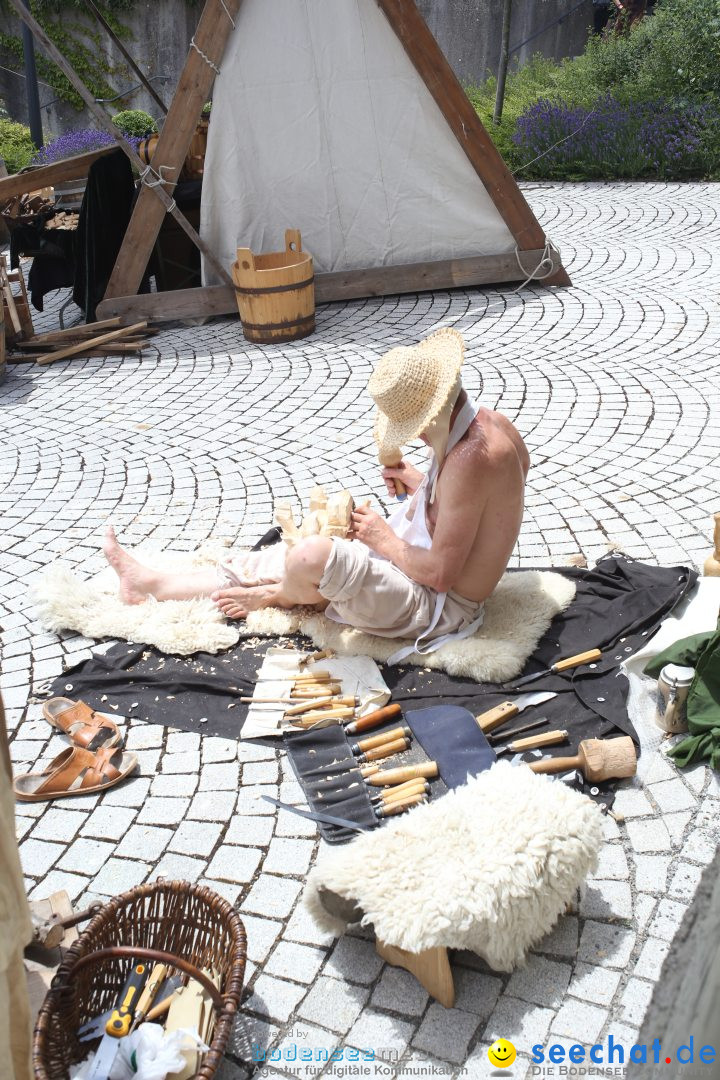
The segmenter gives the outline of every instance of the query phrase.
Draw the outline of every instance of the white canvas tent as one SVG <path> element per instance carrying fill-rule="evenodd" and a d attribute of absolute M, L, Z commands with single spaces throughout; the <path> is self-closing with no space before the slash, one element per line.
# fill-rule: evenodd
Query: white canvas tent
<path fill-rule="evenodd" d="M 514 238 L 376 0 L 243 0 L 215 85 L 203 189 L 201 235 L 223 264 L 230 267 L 239 245 L 260 252 L 281 249 L 285 227 L 299 228 L 318 273 L 515 252 Z M 217 285 L 218 277 L 208 267 L 204 280 Z"/>

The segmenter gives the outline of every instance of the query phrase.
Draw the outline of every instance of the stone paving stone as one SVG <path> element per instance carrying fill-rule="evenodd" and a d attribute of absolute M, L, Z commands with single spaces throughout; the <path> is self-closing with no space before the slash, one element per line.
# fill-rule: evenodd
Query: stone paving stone
<path fill-rule="evenodd" d="M 580 960 L 603 967 L 626 968 L 635 943 L 636 936 L 633 931 L 595 921 L 587 920 L 583 928 L 578 955 Z"/>
<path fill-rule="evenodd" d="M 137 859 L 158 860 L 175 834 L 172 829 L 139 824 L 131 827 L 123 837 L 117 849 L 117 854 L 124 857 Z"/>
<path fill-rule="evenodd" d="M 573 916 L 562 916 L 552 931 L 544 937 L 540 943 L 531 951 L 564 958 L 572 958 L 577 954 L 579 929 L 578 919 Z"/>
<path fill-rule="evenodd" d="M 657 803 L 664 814 L 694 808 L 696 800 L 693 795 L 679 778 L 649 785 L 649 791 L 652 797 Z"/>
<path fill-rule="evenodd" d="M 167 736 L 166 747 L 168 753 L 173 754 L 199 752 L 200 747 L 200 735 L 192 732 L 170 731 Z"/>
<path fill-rule="evenodd" d="M 237 798 L 237 804 L 236 808 L 239 815 L 256 815 L 265 816 L 274 814 L 274 809 L 271 804 L 265 801 L 262 796 L 277 798 L 277 787 L 268 784 L 249 787 L 245 787 L 244 782 Z M 280 815 L 280 819 L 284 816 L 298 816 L 285 813 Z"/>
<path fill-rule="evenodd" d="M 125 746 L 130 750 L 140 750 L 158 748 L 162 747 L 163 738 L 165 730 L 161 725 L 145 724 L 137 724 L 132 727 L 125 739 Z"/>
<path fill-rule="evenodd" d="M 101 805 L 87 817 L 86 823 L 82 829 L 82 834 L 110 839 L 119 840 L 129 829 L 131 824 L 137 815 L 137 809 L 113 806 Z"/>
<path fill-rule="evenodd" d="M 198 776 L 190 774 L 160 774 L 154 776 L 150 789 L 150 795 L 160 797 L 188 797 L 194 794 L 198 786 Z"/>
<path fill-rule="evenodd" d="M 222 825 L 206 822 L 184 821 L 172 833 L 167 846 L 170 851 L 191 855 L 203 854 L 207 856 L 213 849 L 222 831 Z"/>
<path fill-rule="evenodd" d="M 200 769 L 200 756 L 199 751 L 189 751 L 177 753 L 166 753 L 162 760 L 162 774 L 189 774 L 196 775 Z"/>
<path fill-rule="evenodd" d="M 634 850 L 639 853 L 652 852 L 663 852 L 672 850 L 672 841 L 666 825 L 659 819 L 640 820 L 627 821 L 627 832 Z"/>
<path fill-rule="evenodd" d="M 243 763 L 242 778 L 243 787 L 249 787 L 253 785 L 258 785 L 275 784 L 278 779 L 278 768 L 277 761 L 271 761 Z"/>
<path fill-rule="evenodd" d="M 671 940 L 683 919 L 687 909 L 686 905 L 670 899 L 664 899 L 659 902 L 655 915 L 649 925 L 649 933 L 653 936 L 667 940 Z"/>
<path fill-rule="evenodd" d="M 203 765 L 211 763 L 232 761 L 237 759 L 238 749 L 238 744 L 236 740 L 228 739 L 212 736 L 203 737 L 201 745 Z"/>
<path fill-rule="evenodd" d="M 555 1014 L 553 1010 L 536 1006 L 528 1006 L 528 1003 L 504 994 L 500 999 L 483 1033 L 483 1040 L 491 1043 L 498 1038 L 510 1038 L 514 1045 L 529 1046 L 544 1042 Z"/>
<path fill-rule="evenodd" d="M 608 1012 L 598 1006 L 587 1004 L 568 998 L 560 1008 L 552 1021 L 551 1028 L 552 1033 L 566 1036 L 570 1038 L 577 1038 L 579 1033 L 583 1039 L 596 1040 L 605 1024 L 608 1018 Z"/>
<path fill-rule="evenodd" d="M 630 885 L 624 881 L 605 881 L 594 879 L 588 884 L 580 904 L 580 914 L 584 917 L 600 919 L 618 918 L 631 920 L 633 912 L 633 903 Z"/>
<path fill-rule="evenodd" d="M 556 1006 L 561 1002 L 568 987 L 572 970 L 570 966 L 532 955 L 525 967 L 518 968 L 512 975 L 507 986 L 508 994 L 539 1005 Z"/>
<path fill-rule="evenodd" d="M 34 877 L 44 876 L 52 865 L 57 862 L 66 850 L 64 845 L 37 840 L 31 838 L 21 846 L 20 852 L 22 867 L 25 874 Z"/>
<path fill-rule="evenodd" d="M 190 798 L 164 798 L 149 796 L 144 802 L 137 819 L 139 824 L 177 825 L 183 818 L 190 805 Z"/>
<path fill-rule="evenodd" d="M 73 842 L 66 850 L 58 865 L 60 869 L 87 875 L 92 875 L 98 872 L 113 852 L 115 845 L 111 842 L 104 842 L 93 839 L 81 838 Z"/>
<path fill-rule="evenodd" d="M 602 1005 L 609 1006 L 615 994 L 621 978 L 621 973 L 607 968 L 596 967 L 583 963 L 578 963 L 575 967 L 568 989 L 568 993 L 582 1000 Z"/>
<path fill-rule="evenodd" d="M 241 1061 L 251 1063 L 262 1060 L 260 1055 L 267 1051 L 275 1041 L 279 1032 L 278 1028 L 246 1013 L 243 1008 L 237 1015 L 228 1043 L 226 1052 Z M 253 1069 L 257 1068 L 257 1064 L 253 1064 Z"/>
<path fill-rule="evenodd" d="M 671 879 L 668 896 L 689 903 L 695 894 L 702 878 L 702 868 L 686 863 L 679 863 Z"/>
<path fill-rule="evenodd" d="M 57 807 L 50 807 L 35 826 L 32 835 L 33 839 L 63 842 L 71 841 L 88 818 L 88 814 Z"/>
<path fill-rule="evenodd" d="M 673 846 L 677 848 L 681 846 L 683 835 L 693 815 L 689 811 L 672 813 L 665 813 L 663 817 L 663 821 L 673 842 Z"/>
<path fill-rule="evenodd" d="M 660 976 L 660 970 L 670 948 L 670 943 L 656 938 L 648 938 L 644 943 L 634 969 L 634 974 L 648 979 L 658 980 Z"/>
<path fill-rule="evenodd" d="M 379 973 L 384 963 L 377 953 L 373 942 L 363 938 L 345 935 L 337 941 L 324 970 L 324 974 L 364 985 L 372 983 Z"/>
<path fill-rule="evenodd" d="M 277 751 L 275 747 L 266 746 L 252 740 L 248 740 L 238 742 L 237 747 L 237 755 L 240 762 L 276 761 L 277 757 Z"/>
<path fill-rule="evenodd" d="M 312 983 L 327 956 L 324 950 L 301 945 L 296 943 L 281 941 L 277 946 L 264 967 L 264 971 L 269 974 L 291 979 L 304 984 Z"/>
<path fill-rule="evenodd" d="M 623 1018 L 630 1023 L 639 1027 L 642 1023 L 654 989 L 653 984 L 642 979 L 632 977 L 629 981 L 621 997 L 620 1002 Z"/>
<path fill-rule="evenodd" d="M 187 816 L 190 820 L 211 821 L 227 822 L 232 818 L 236 801 L 236 793 L 226 791 L 214 792 L 198 792 L 191 801 Z"/>
<path fill-rule="evenodd" d="M 149 880 L 154 880 L 158 877 L 163 877 L 168 879 L 183 880 L 194 882 L 198 881 L 206 871 L 207 863 L 205 859 L 187 856 L 170 852 L 166 852 L 149 876 Z"/>
<path fill-rule="evenodd" d="M 412 1042 L 413 1046 L 430 1053 L 438 1058 L 458 1064 L 462 1063 L 467 1054 L 469 1044 L 480 1023 L 480 1016 L 456 1009 L 448 1010 L 435 1001 L 429 1007 Z"/>
<path fill-rule="evenodd" d="M 262 853 L 254 848 L 236 847 L 228 845 L 222 845 L 213 857 L 208 869 L 208 874 L 213 877 L 243 884 L 251 881 L 262 859 Z"/>
<path fill-rule="evenodd" d="M 634 859 L 636 887 L 641 888 L 647 892 L 664 893 L 667 887 L 667 874 L 671 860 L 669 856 L 635 855 Z"/>
<path fill-rule="evenodd" d="M 306 875 L 311 862 L 314 846 L 312 841 L 284 839 L 276 837 L 271 841 L 263 865 L 265 871 L 285 875 Z"/>
<path fill-rule="evenodd" d="M 301 905 L 297 905 L 294 910 L 285 928 L 285 937 L 289 940 L 312 945 L 323 946 L 328 945 L 335 940 L 333 935 L 318 928 L 308 911 Z M 326 970 L 326 974 L 332 974 L 330 970 Z"/>
<path fill-rule="evenodd" d="M 298 1005 L 307 992 L 307 987 L 301 986 L 296 983 L 275 978 L 263 973 L 256 980 L 251 997 L 246 1001 L 244 1006 L 247 1010 L 280 1022 L 286 1022 L 295 1011 Z"/>
<path fill-rule="evenodd" d="M 255 816 L 251 817 L 244 817 L 236 816 L 231 821 L 225 836 L 225 843 L 246 846 L 256 846 L 265 847 L 269 842 L 272 836 L 274 822 L 272 818 Z"/>
<path fill-rule="evenodd" d="M 263 964 L 282 931 L 282 923 L 268 918 L 260 918 L 243 912 L 242 920 L 246 930 L 247 940 L 248 958 L 259 964 Z"/>
<path fill-rule="evenodd" d="M 82 894 L 88 883 L 88 879 L 80 875 L 55 869 L 45 876 L 28 894 L 31 900 L 45 899 L 49 897 L 55 892 L 66 891 L 71 901 L 75 901 Z"/>
<path fill-rule="evenodd" d="M 629 876 L 629 870 L 626 856 L 621 846 L 605 844 L 600 852 L 597 871 L 590 876 L 590 880 L 597 879 L 607 879 L 626 880 Z"/>
<path fill-rule="evenodd" d="M 274 917 L 283 918 L 289 914 L 302 887 L 300 883 L 289 879 L 266 874 L 261 874 L 243 901 L 242 910 Z M 258 855 L 257 851 L 252 854 Z"/>
<path fill-rule="evenodd" d="M 717 845 L 714 839 L 710 833 L 701 829 L 695 829 L 688 837 L 683 847 L 682 853 L 683 857 L 705 865 L 711 862 L 715 855 Z"/>
<path fill-rule="evenodd" d="M 118 806 L 141 807 L 146 801 L 150 785 L 150 780 L 146 778 L 134 777 L 131 780 L 103 794 L 103 806 Z"/>
<path fill-rule="evenodd" d="M 644 893 L 637 893 L 635 897 L 633 915 L 636 930 L 640 933 L 646 929 L 654 912 L 658 902 L 656 898 Z"/>
<path fill-rule="evenodd" d="M 342 1034 L 347 1032 L 358 1017 L 371 992 L 367 988 L 322 975 L 316 981 L 299 1008 L 299 1016 L 312 1023 L 320 1024 Z"/>
<path fill-rule="evenodd" d="M 209 790 L 213 791 L 222 790 L 237 791 L 239 782 L 239 768 L 236 761 L 205 765 L 200 774 L 200 791 Z"/>
<path fill-rule="evenodd" d="M 286 812 L 279 815 L 276 821 L 275 835 L 282 837 L 316 837 L 318 834 L 317 824 L 313 821 L 295 814 Z"/>
<path fill-rule="evenodd" d="M 409 1017 L 421 1016 L 430 999 L 428 994 L 413 975 L 403 969 L 388 965 L 385 969 L 379 982 L 372 994 L 371 1005 L 383 1009 L 389 1009 Z"/>
<path fill-rule="evenodd" d="M 143 882 L 151 871 L 151 867 L 147 864 L 139 861 L 116 858 L 110 858 L 93 880 L 92 885 L 93 890 L 101 895 L 112 896 L 125 891 Z"/>
<path fill-rule="evenodd" d="M 413 1025 L 386 1015 L 370 1008 L 366 1008 L 346 1036 L 345 1045 L 374 1051 L 376 1058 L 393 1062 L 398 1060 L 405 1052 L 413 1032 Z"/>

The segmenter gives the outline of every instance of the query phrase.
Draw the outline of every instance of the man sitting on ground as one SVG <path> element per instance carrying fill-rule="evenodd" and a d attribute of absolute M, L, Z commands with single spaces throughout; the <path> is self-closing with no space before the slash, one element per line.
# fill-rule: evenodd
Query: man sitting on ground
<path fill-rule="evenodd" d="M 473 633 L 482 624 L 483 604 L 503 575 L 520 530 L 529 454 L 513 423 L 500 414 L 471 404 L 460 380 L 465 343 L 457 330 L 441 329 L 414 347 L 396 347 L 381 358 L 367 386 L 378 408 L 374 434 L 382 460 L 399 460 L 398 466 L 382 469 L 389 494 L 396 495 L 395 481 L 399 481 L 413 497 L 386 519 L 364 505 L 353 509 L 349 539 L 310 536 L 286 551 L 283 579 L 248 585 L 234 573 L 221 570 L 222 588 L 215 571 L 182 574 L 153 571 L 141 565 L 117 543 L 113 529 L 108 530 L 104 551 L 120 579 L 121 598 L 127 603 L 139 603 L 152 596 L 157 600 L 187 599 L 210 596 L 227 618 L 243 618 L 250 610 L 315 605 L 336 621 L 385 637 L 412 638 L 417 651 L 433 651 L 446 641 Z M 431 466 L 426 476 L 401 458 L 400 448 L 419 437 L 431 450 Z"/>

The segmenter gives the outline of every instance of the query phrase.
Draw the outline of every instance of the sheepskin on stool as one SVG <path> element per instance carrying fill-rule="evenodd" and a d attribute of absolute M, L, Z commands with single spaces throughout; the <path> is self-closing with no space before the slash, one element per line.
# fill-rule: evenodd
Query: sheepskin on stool
<path fill-rule="evenodd" d="M 340 848 L 324 851 L 305 888 L 304 903 L 321 929 L 339 936 L 352 921 L 372 926 L 379 942 L 415 954 L 440 947 L 472 950 L 497 971 L 511 971 L 552 928 L 596 864 L 603 837 L 602 813 L 590 799 L 546 776 L 537 775 L 524 766 L 500 762 L 435 802 L 425 804 Z"/>

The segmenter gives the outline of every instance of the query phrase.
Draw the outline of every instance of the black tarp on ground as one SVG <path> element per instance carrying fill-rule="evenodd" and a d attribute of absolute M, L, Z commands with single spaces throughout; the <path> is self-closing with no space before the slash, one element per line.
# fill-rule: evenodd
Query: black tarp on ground
<path fill-rule="evenodd" d="M 522 674 L 542 670 L 556 659 L 598 647 L 605 653 L 595 667 L 540 678 L 522 690 L 557 690 L 558 697 L 542 705 L 540 714 L 549 717 L 552 726 L 570 730 L 570 745 L 549 748 L 548 753 L 564 756 L 575 751 L 580 739 L 626 733 L 636 738 L 626 711 L 628 683 L 618 672 L 619 664 L 642 646 L 696 581 L 697 573 L 686 567 L 658 568 L 615 554 L 604 557 L 594 569 L 552 568 L 577 582 L 577 596 L 568 609 L 554 620 Z M 188 658 L 171 658 L 148 646 L 123 643 L 65 673 L 51 684 L 51 694 L 82 699 L 100 711 L 128 715 L 188 731 L 238 738 L 248 709 L 239 703 L 238 696 L 251 694 L 265 650 L 278 639 L 248 639 L 220 655 L 197 654 Z M 392 692 L 392 700 L 413 709 L 450 702 L 479 713 L 513 696 L 511 691 L 413 667 L 382 667 L 383 675 Z M 522 719 L 533 719 L 529 711 Z"/>

